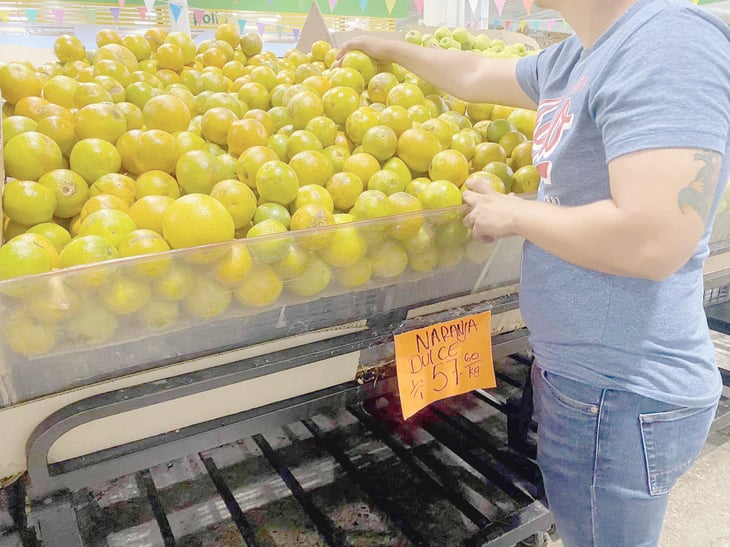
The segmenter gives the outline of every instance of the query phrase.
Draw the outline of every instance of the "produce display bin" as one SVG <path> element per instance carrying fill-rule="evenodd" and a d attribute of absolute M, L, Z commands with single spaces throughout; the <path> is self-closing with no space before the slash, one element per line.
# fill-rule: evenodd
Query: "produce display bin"
<path fill-rule="evenodd" d="M 4 407 L 89 384 L 194 358 L 368 319 L 395 309 L 518 282 L 522 241 L 517 237 L 486 245 L 473 240 L 462 224 L 465 206 L 332 226 L 101 263 L 0 282 L 2 351 L 0 404 Z"/>

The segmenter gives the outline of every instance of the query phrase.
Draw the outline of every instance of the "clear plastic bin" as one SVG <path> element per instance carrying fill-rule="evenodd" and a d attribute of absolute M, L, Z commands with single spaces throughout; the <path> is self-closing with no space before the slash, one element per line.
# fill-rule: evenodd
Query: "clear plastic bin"
<path fill-rule="evenodd" d="M 461 207 L 417 213 L 256 238 L 72 268 L 0 282 L 0 407 L 107 379 L 210 354 L 365 319 L 402 307 L 431 302 L 519 281 L 522 239 L 509 238 L 487 245 L 472 240 L 462 221 L 467 207 Z"/>

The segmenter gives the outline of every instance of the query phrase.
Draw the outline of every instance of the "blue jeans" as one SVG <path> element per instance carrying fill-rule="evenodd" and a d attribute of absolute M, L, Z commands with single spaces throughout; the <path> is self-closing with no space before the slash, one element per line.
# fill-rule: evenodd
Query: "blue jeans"
<path fill-rule="evenodd" d="M 538 463 L 542 473 L 549 507 L 555 519 L 558 532 L 566 547 L 622 547 L 657 546 L 660 537 L 669 492 L 677 480 L 691 465 L 705 443 L 716 408 L 683 408 L 624 391 L 598 388 L 544 371 L 535 364 L 532 371 L 535 411 L 538 428 Z"/>

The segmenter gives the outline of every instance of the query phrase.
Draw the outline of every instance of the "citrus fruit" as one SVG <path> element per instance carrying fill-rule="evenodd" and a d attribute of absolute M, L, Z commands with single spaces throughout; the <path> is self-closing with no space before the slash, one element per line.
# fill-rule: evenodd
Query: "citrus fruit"
<path fill-rule="evenodd" d="M 504 162 L 494 161 L 487 164 L 482 170 L 493 174 L 499 177 L 504 183 L 507 192 L 509 193 L 513 184 L 514 174 L 511 168 Z"/>
<path fill-rule="evenodd" d="M 345 130 L 348 137 L 352 142 L 358 145 L 362 143 L 364 136 L 369 129 L 378 125 L 379 121 L 379 113 L 369 107 L 360 107 L 348 117 L 345 124 Z"/>
<path fill-rule="evenodd" d="M 196 278 L 194 272 L 190 266 L 181 263 L 177 261 L 172 261 L 171 268 L 165 273 L 155 280 L 153 288 L 154 294 L 165 301 L 174 302 L 180 301 L 188 297 L 194 291 Z"/>
<path fill-rule="evenodd" d="M 298 276 L 292 279 L 287 282 L 287 289 L 300 296 L 311 297 L 325 290 L 329 284 L 331 279 L 331 273 L 330 266 L 319 257 L 313 256 L 302 273 Z"/>
<path fill-rule="evenodd" d="M 479 144 L 475 147 L 474 156 L 472 161 L 474 170 L 479 171 L 483 169 L 488 164 L 494 161 L 502 162 L 506 162 L 507 158 L 507 155 L 502 147 L 498 143 L 490 142 L 484 142 Z"/>
<path fill-rule="evenodd" d="M 223 173 L 220 164 L 214 155 L 207 151 L 203 150 L 193 150 L 181 155 L 176 165 L 175 172 L 178 183 L 187 194 L 209 194 L 216 183 L 222 180 Z"/>
<path fill-rule="evenodd" d="M 405 272 L 408 265 L 408 254 L 400 243 L 392 240 L 386 240 L 378 247 L 368 254 L 372 268 L 372 272 L 375 276 L 390 279 L 398 276 Z"/>
<path fill-rule="evenodd" d="M 298 208 L 293 214 L 291 220 L 291 231 L 304 230 L 334 225 L 334 218 L 332 213 L 326 206 L 316 203 L 309 203 Z M 333 232 L 330 230 L 320 230 L 319 233 L 300 235 L 297 239 L 298 243 L 307 250 L 317 250 L 326 247 L 330 242 Z"/>
<path fill-rule="evenodd" d="M 448 149 L 437 153 L 433 158 L 429 167 L 429 177 L 433 180 L 441 179 L 450 181 L 460 187 L 469 175 L 470 167 L 467 158 L 460 152 Z"/>
<path fill-rule="evenodd" d="M 232 300 L 232 293 L 230 288 L 224 287 L 206 275 L 199 275 L 196 279 L 192 292 L 183 302 L 183 306 L 186 313 L 196 318 L 205 319 L 209 319 L 217 316 L 226 311 Z"/>
<path fill-rule="evenodd" d="M 4 165 L 7 176 L 20 180 L 27 180 L 36 181 L 43 175 L 51 170 L 63 167 L 63 158 L 60 148 L 49 136 L 33 131 L 29 131 L 18 134 L 7 142 L 4 147 Z"/>
<path fill-rule="evenodd" d="M 294 169 L 285 163 L 278 160 L 274 160 L 265 163 L 261 166 L 256 175 L 256 187 L 262 200 L 269 202 L 278 203 L 282 205 L 287 205 L 296 199 L 299 187 L 299 181 L 296 173 Z"/>
<path fill-rule="evenodd" d="M 345 160 L 351 155 L 348 149 L 342 146 L 336 144 L 327 147 L 322 151 L 329 161 L 335 173 L 342 172 Z"/>
<path fill-rule="evenodd" d="M 291 243 L 290 238 L 280 236 L 288 231 L 286 227 L 280 222 L 272 218 L 267 218 L 255 224 L 248 232 L 246 236 L 246 240 L 252 240 L 259 237 L 263 237 L 264 241 L 251 241 L 248 245 L 250 252 L 259 260 L 268 263 L 277 262 L 285 256 Z"/>
<path fill-rule="evenodd" d="M 201 124 L 203 136 L 210 141 L 220 145 L 226 145 L 228 142 L 228 133 L 233 123 L 238 120 L 238 116 L 230 109 L 223 107 L 214 107 L 204 113 Z"/>
<path fill-rule="evenodd" d="M 36 96 L 40 96 L 42 88 L 42 81 L 35 71 L 22 63 L 16 62 L 11 62 L 0 67 L 0 91 L 5 101 L 15 105 L 22 97 Z"/>
<path fill-rule="evenodd" d="M 398 139 L 397 154 L 400 159 L 414 172 L 419 173 L 423 173 L 427 171 L 433 157 L 442 149 L 438 139 L 431 133 L 419 128 L 412 128 L 403 132 Z"/>
<path fill-rule="evenodd" d="M 327 246 L 319 251 L 320 256 L 328 265 L 339 268 L 352 266 L 365 256 L 367 249 L 366 241 L 357 229 L 358 228 L 340 225 L 333 233 Z M 338 223 L 338 218 L 343 215 L 335 215 L 335 222 Z"/>
<path fill-rule="evenodd" d="M 386 102 L 387 106 L 400 106 L 407 109 L 413 106 L 422 105 L 425 99 L 423 92 L 418 86 L 410 83 L 400 83 L 391 88 L 387 95 Z"/>
<path fill-rule="evenodd" d="M 162 217 L 167 209 L 174 201 L 172 197 L 160 195 L 150 195 L 139 198 L 129 209 L 128 212 L 129 216 L 133 219 L 138 229 L 150 230 L 162 235 L 163 231 Z"/>
<path fill-rule="evenodd" d="M 361 73 L 354 69 L 349 67 L 338 67 L 331 71 L 329 78 L 333 87 L 347 87 L 351 88 L 359 95 L 365 90 L 365 82 Z"/>
<path fill-rule="evenodd" d="M 457 125 L 444 119 L 438 118 L 433 118 L 422 123 L 419 127 L 421 129 L 430 132 L 437 138 L 442 149 L 447 149 L 450 145 L 454 134 L 456 134 L 459 130 Z"/>
<path fill-rule="evenodd" d="M 57 256 L 50 252 L 48 246 L 53 244 L 49 241 L 47 245 L 40 244 L 37 239 L 25 238 L 21 235 L 13 238 L 0 247 L 0 281 L 22 276 L 38 274 L 52 271 L 55 261 L 59 260 Z"/>
<path fill-rule="evenodd" d="M 252 146 L 244 151 L 239 157 L 236 163 L 236 173 L 240 181 L 252 188 L 256 188 L 256 176 L 261 166 L 270 161 L 279 160 L 279 156 L 272 149 L 265 146 Z"/>
<path fill-rule="evenodd" d="M 79 214 L 84 204 L 89 196 L 89 188 L 85 180 L 75 172 L 67 169 L 56 169 L 45 174 L 37 181 L 55 194 L 56 204 L 54 212 L 54 216 L 65 219 L 71 218 Z"/>
<path fill-rule="evenodd" d="M 123 155 L 125 168 L 135 176 L 151 170 L 160 170 L 170 174 L 175 170 L 180 154 L 180 150 L 176 140 L 171 134 L 161 130 L 148 130 L 135 134 L 128 132 L 117 141 L 117 147 L 121 152 L 123 148 L 122 141 L 127 147 Z"/>
<path fill-rule="evenodd" d="M 322 145 L 322 146 L 326 148 L 334 144 L 337 134 L 337 124 L 331 119 L 324 116 L 316 116 L 308 121 L 305 126 L 306 130 L 314 134 L 318 139 Z"/>
<path fill-rule="evenodd" d="M 216 183 L 209 194 L 222 204 L 232 217 L 236 229 L 242 228 L 250 223 L 254 216 L 257 206 L 257 200 L 256 196 L 249 186 L 237 180 L 228 179 Z"/>
<path fill-rule="evenodd" d="M 227 140 L 228 150 L 230 154 L 236 157 L 240 156 L 245 150 L 254 146 L 266 146 L 269 136 L 265 127 L 261 122 L 255 119 L 247 118 L 234 121 L 230 126 L 228 131 Z"/>
<path fill-rule="evenodd" d="M 360 178 L 364 185 L 366 185 L 374 173 L 380 170 L 381 166 L 377 159 L 370 154 L 362 153 L 355 153 L 348 157 L 343 164 L 343 171 L 353 173 Z"/>
<path fill-rule="evenodd" d="M 68 118 L 60 116 L 49 116 L 39 120 L 35 130 L 49 137 L 55 141 L 65 158 L 69 155 L 73 146 L 77 141 L 77 136 L 73 122 Z"/>
<path fill-rule="evenodd" d="M 180 196 L 180 188 L 176 180 L 169 174 L 160 170 L 151 170 L 145 172 L 138 176 L 135 182 L 135 195 L 138 200 L 144 197 L 153 195 L 166 196 L 175 199 Z"/>
<path fill-rule="evenodd" d="M 423 217 L 420 215 L 410 214 L 407 218 L 403 218 L 398 220 L 390 227 L 389 232 L 392 237 L 400 242 L 405 241 L 415 236 L 419 231 L 423 225 Z M 387 196 L 389 201 L 394 215 L 403 215 L 422 211 L 423 207 L 420 201 L 415 197 L 407 193 L 400 191 Z"/>
<path fill-rule="evenodd" d="M 125 212 L 129 212 L 129 207 L 127 203 L 117 196 L 111 195 L 99 195 L 90 198 L 84 203 L 78 216 L 73 218 L 78 220 L 80 224 L 89 214 L 102 209 L 114 209 Z"/>
<path fill-rule="evenodd" d="M 339 125 L 344 125 L 349 115 L 359 108 L 360 98 L 357 92 L 350 87 L 338 86 L 326 91 L 322 98 L 323 107 L 325 116 L 334 122 Z"/>
<path fill-rule="evenodd" d="M 375 74 L 369 81 L 367 86 L 368 96 L 371 101 L 385 104 L 386 102 L 389 91 L 399 83 L 394 74 L 386 72 L 380 72 L 382 73 Z"/>
<path fill-rule="evenodd" d="M 146 229 L 137 229 L 127 234 L 120 242 L 118 246 L 119 255 L 121 258 L 162 253 L 169 251 L 170 247 L 160 234 L 154 231 Z M 170 269 L 171 263 L 170 258 L 166 257 L 152 260 L 144 260 L 132 266 L 127 266 L 126 270 L 137 276 L 147 279 L 157 277 L 165 273 Z"/>
<path fill-rule="evenodd" d="M 507 117 L 507 119 L 515 128 L 515 129 L 521 133 L 530 141 L 533 137 L 536 120 L 536 112 L 537 111 L 517 108 L 512 111 Z"/>
<path fill-rule="evenodd" d="M 270 219 L 275 220 L 283 225 L 288 231 L 291 221 L 291 216 L 287 208 L 277 203 L 263 203 L 257 207 L 253 220 L 253 224 L 257 224 L 265 220 Z"/>
<path fill-rule="evenodd" d="M 62 63 L 65 63 L 78 60 L 84 60 L 86 57 L 86 53 L 85 48 L 80 39 L 75 36 L 67 34 L 65 34 L 56 38 L 54 42 L 53 49 L 57 59 Z"/>
<path fill-rule="evenodd" d="M 493 120 L 486 129 L 486 138 L 489 142 L 498 143 L 502 136 L 511 131 L 515 131 L 515 127 L 506 119 L 493 119 Z"/>
<path fill-rule="evenodd" d="M 376 190 L 365 190 L 358 198 L 349 213 L 359 220 L 365 220 L 384 217 L 392 214 L 392 208 L 387 195 L 380 191 Z"/>
<path fill-rule="evenodd" d="M 65 108 L 72 108 L 75 106 L 74 99 L 74 95 L 79 82 L 72 77 L 61 74 L 54 76 L 47 81 L 43 86 L 42 94 L 44 98 L 50 102 L 61 106 Z"/>
<path fill-rule="evenodd" d="M 96 235 L 86 235 L 77 237 L 67 244 L 61 252 L 59 256 L 59 264 L 61 268 L 67 268 L 75 266 L 102 262 L 118 258 L 118 252 L 115 246 L 104 238 Z M 83 285 L 98 286 L 107 280 L 109 273 L 105 270 L 94 269 L 94 271 L 81 273 L 79 279 Z"/>
<path fill-rule="evenodd" d="M 527 165 L 519 168 L 513 175 L 513 182 L 510 191 L 516 193 L 528 193 L 537 192 L 541 178 L 536 168 L 532 165 Z"/>
<path fill-rule="evenodd" d="M 413 124 L 409 116 L 408 110 L 401 106 L 388 106 L 379 113 L 379 124 L 387 126 L 394 130 L 397 136 L 399 136 L 406 130 L 411 128 Z"/>
<path fill-rule="evenodd" d="M 396 132 L 391 128 L 385 125 L 376 125 L 367 130 L 362 137 L 362 151 L 371 155 L 381 162 L 385 161 L 392 157 L 396 152 L 398 144 L 398 138 Z"/>
<path fill-rule="evenodd" d="M 509 131 L 502 136 L 499 140 L 499 144 L 504 150 L 507 156 L 511 156 L 512 152 L 517 146 L 527 141 L 526 137 L 521 132 L 517 131 Z"/>
<path fill-rule="evenodd" d="M 436 209 L 457 206 L 462 204 L 462 197 L 459 188 L 453 183 L 447 180 L 436 180 L 427 185 L 419 197 L 424 209 Z"/>
<path fill-rule="evenodd" d="M 283 285 L 282 281 L 273 268 L 267 264 L 256 264 L 243 281 L 235 290 L 235 297 L 243 306 L 260 307 L 265 307 L 274 303 L 279 297 L 283 289 Z"/>
<path fill-rule="evenodd" d="M 179 317 L 180 307 L 178 303 L 152 297 L 149 301 L 138 313 L 138 317 L 141 324 L 146 328 L 155 331 L 160 331 L 170 327 L 176 323 Z"/>
<path fill-rule="evenodd" d="M 76 310 L 79 305 L 79 295 L 60 279 L 56 277 L 47 279 L 46 283 L 40 284 L 34 288 L 33 292 L 23 299 L 24 306 L 33 317 L 45 322 L 57 323 L 71 316 Z"/>
<path fill-rule="evenodd" d="M 350 266 L 335 269 L 335 278 L 339 285 L 345 288 L 355 288 L 363 285 L 369 281 L 372 275 L 372 266 L 370 261 L 367 257 L 363 257 L 354 264 Z"/>
<path fill-rule="evenodd" d="M 42 355 L 50 351 L 56 343 L 56 326 L 27 315 L 23 310 L 18 310 L 13 315 L 5 324 L 5 337 L 9 346 L 17 353 L 28 357 Z"/>
<path fill-rule="evenodd" d="M 215 279 L 223 285 L 233 287 L 239 284 L 246 276 L 252 268 L 253 261 L 247 247 L 241 244 L 235 244 L 226 253 L 226 254 L 215 262 L 212 267 L 212 273 Z"/>
<path fill-rule="evenodd" d="M 163 216 L 163 235 L 172 249 L 186 248 L 232 240 L 234 236 L 235 229 L 233 220 L 223 205 L 213 198 L 207 195 L 193 193 L 181 197 L 168 206 Z"/>
<path fill-rule="evenodd" d="M 90 184 L 103 175 L 110 173 L 118 173 L 121 167 L 121 157 L 114 145 L 101 139 L 93 138 L 79 140 L 74 146 L 71 151 L 69 159 L 70 169 L 74 171 L 80 175 Z"/>
<path fill-rule="evenodd" d="M 71 237 L 68 231 L 60 225 L 53 222 L 48 222 L 35 225 L 28 229 L 27 233 L 39 234 L 47 239 L 52 243 L 58 253 L 60 253 L 64 246 L 71 241 Z"/>
<path fill-rule="evenodd" d="M 290 159 L 300 152 L 307 150 L 313 150 L 322 151 L 323 148 L 321 143 L 314 134 L 306 130 L 295 130 L 288 138 L 286 142 L 286 153 L 288 158 Z"/>
<path fill-rule="evenodd" d="M 533 145 L 532 141 L 526 141 L 517 145 L 512 151 L 510 158 L 510 166 L 515 171 L 522 167 L 532 164 L 532 153 Z M 504 158 L 498 161 L 505 161 Z"/>
<path fill-rule="evenodd" d="M 118 327 L 118 321 L 115 315 L 99 305 L 95 301 L 82 304 L 78 311 L 72 315 L 67 324 L 69 338 L 72 342 L 88 345 L 97 345 L 102 344 L 112 338 L 116 332 Z"/>
<path fill-rule="evenodd" d="M 271 96 L 265 85 L 257 82 L 249 82 L 242 85 L 238 91 L 237 97 L 249 108 L 267 110 L 272 106 L 271 101 Z"/>
<path fill-rule="evenodd" d="M 12 220 L 21 224 L 31 225 L 49 221 L 53 216 L 57 203 L 55 191 L 37 182 L 14 180 L 6 184 L 3 190 L 2 202 L 4 214 Z"/>
<path fill-rule="evenodd" d="M 367 190 L 377 190 L 387 195 L 390 195 L 397 192 L 403 192 L 405 188 L 405 185 L 398 175 L 394 172 L 389 170 L 379 170 L 372 175 L 367 184 Z"/>
<path fill-rule="evenodd" d="M 301 184 L 314 184 L 324 186 L 329 179 L 333 174 L 333 166 L 323 152 L 312 150 L 305 150 L 294 155 L 289 162 L 289 166 L 293 168 Z"/>
<path fill-rule="evenodd" d="M 103 238 L 115 247 L 131 232 L 137 229 L 137 227 L 133 220 L 127 213 L 113 209 L 102 209 L 88 215 L 81 224 L 79 236 L 99 236 Z"/>
<path fill-rule="evenodd" d="M 38 124 L 35 120 L 26 116 L 13 115 L 8 117 L 3 117 L 2 122 L 2 135 L 6 142 L 8 141 L 18 134 L 30 131 L 35 131 Z"/>
<path fill-rule="evenodd" d="M 150 299 L 151 295 L 151 290 L 149 286 L 146 282 L 124 275 L 119 274 L 102 286 L 99 291 L 99 298 L 103 307 L 112 313 L 119 315 L 125 315 L 133 313 L 145 306 Z"/>
<path fill-rule="evenodd" d="M 157 129 L 173 133 L 177 131 L 183 131 L 187 129 L 190 123 L 191 117 L 189 109 L 186 103 L 181 99 L 173 95 L 168 94 L 151 98 L 144 106 L 143 111 L 143 118 L 147 129 Z"/>
<path fill-rule="evenodd" d="M 130 205 L 135 202 L 136 188 L 134 180 L 128 176 L 117 173 L 108 173 L 96 179 L 89 188 L 89 196 L 92 197 L 99 195 L 115 195 Z"/>
<path fill-rule="evenodd" d="M 362 181 L 359 176 L 354 173 L 344 171 L 334 174 L 324 186 L 331 196 L 335 209 L 342 211 L 348 211 L 353 207 L 357 198 L 364 191 L 364 186 Z"/>
<path fill-rule="evenodd" d="M 250 33 L 246 33 L 240 36 L 240 50 L 249 58 L 261 53 L 263 47 L 263 43 L 260 35 L 252 32 Z"/>
<path fill-rule="evenodd" d="M 152 51 L 150 43 L 143 36 L 136 34 L 129 34 L 122 37 L 122 44 L 135 55 L 136 59 L 139 61 L 150 58 Z"/>

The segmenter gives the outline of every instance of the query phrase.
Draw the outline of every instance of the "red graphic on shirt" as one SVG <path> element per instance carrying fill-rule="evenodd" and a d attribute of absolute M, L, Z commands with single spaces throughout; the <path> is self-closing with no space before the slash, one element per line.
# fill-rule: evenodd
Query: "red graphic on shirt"
<path fill-rule="evenodd" d="M 553 151 L 557 148 L 566 130 L 572 127 L 574 116 L 570 113 L 571 103 L 571 97 L 547 99 L 540 102 L 537 113 L 536 122 L 536 127 L 533 138 L 533 154 L 535 166 L 545 184 L 551 184 L 552 162 L 548 159 Z"/>

